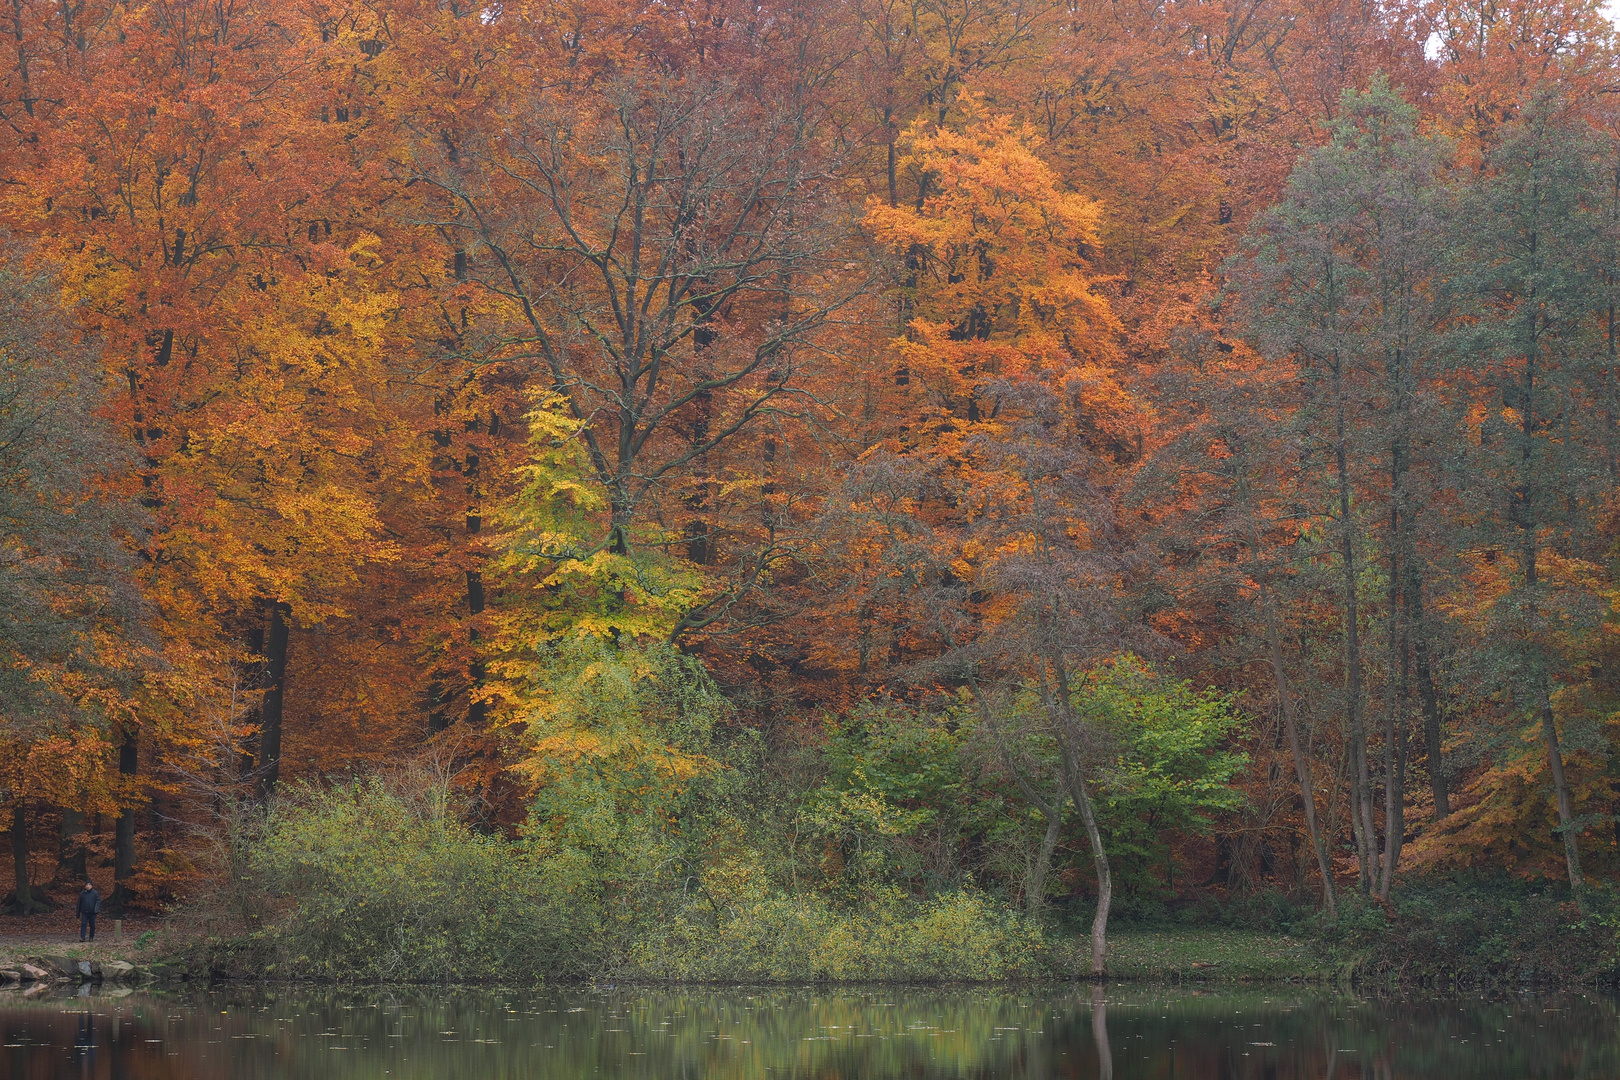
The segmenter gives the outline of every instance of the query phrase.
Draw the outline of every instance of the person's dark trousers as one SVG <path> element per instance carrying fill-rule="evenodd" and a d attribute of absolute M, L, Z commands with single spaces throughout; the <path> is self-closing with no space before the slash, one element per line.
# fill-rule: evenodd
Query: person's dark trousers
<path fill-rule="evenodd" d="M 81 913 L 80 920 L 80 941 L 88 940 L 93 941 L 95 936 L 97 914 L 93 913 Z"/>

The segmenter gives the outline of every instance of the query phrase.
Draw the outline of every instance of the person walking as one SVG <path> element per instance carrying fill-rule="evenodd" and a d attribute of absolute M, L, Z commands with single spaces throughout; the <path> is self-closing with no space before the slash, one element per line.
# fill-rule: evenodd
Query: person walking
<path fill-rule="evenodd" d="M 80 922 L 80 941 L 93 941 L 95 937 L 97 915 L 101 905 L 101 895 L 95 888 L 92 882 L 87 881 L 78 898 L 77 906 Z"/>

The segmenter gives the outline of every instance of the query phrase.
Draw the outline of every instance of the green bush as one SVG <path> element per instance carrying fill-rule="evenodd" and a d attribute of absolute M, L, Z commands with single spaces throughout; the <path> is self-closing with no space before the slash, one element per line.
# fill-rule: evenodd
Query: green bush
<path fill-rule="evenodd" d="M 441 793 L 419 794 L 377 780 L 326 791 L 303 791 L 281 800 L 250 860 L 257 882 L 279 902 L 279 918 L 237 948 L 251 947 L 273 975 L 351 980 L 450 981 L 522 974 L 578 973 L 602 962 L 604 937 L 598 904 L 570 902 L 578 890 L 567 861 L 532 859 L 521 846 L 471 830 L 452 814 Z"/>
<path fill-rule="evenodd" d="M 207 961 L 217 973 L 342 981 L 536 981 L 592 975 L 673 980 L 986 980 L 1047 974 L 1052 953 L 1039 927 L 979 891 L 959 891 L 919 900 L 888 888 L 860 906 L 837 906 L 819 891 L 790 896 L 770 892 L 746 847 L 712 859 L 701 873 L 687 873 L 678 857 L 657 874 L 606 873 L 599 859 L 581 847 L 479 834 L 458 820 L 440 787 L 372 780 L 330 790 L 284 792 L 270 818 L 256 828 L 247 865 L 256 890 L 270 898 L 260 929 L 212 940 Z M 648 867 L 653 859 L 638 855 L 630 864 Z"/>
<path fill-rule="evenodd" d="M 638 936 L 623 967 L 627 976 L 681 981 L 988 980 L 1051 975 L 1052 951 L 1038 925 L 979 892 L 964 890 L 917 901 L 890 890 L 862 907 L 834 907 L 819 895 L 777 896 L 740 905 L 719 919 L 706 919 L 693 911 Z"/>
<path fill-rule="evenodd" d="M 1343 969 L 1363 977 L 1380 977 L 1403 982 L 1479 985 L 1510 983 L 1612 982 L 1620 965 L 1613 894 L 1595 889 L 1589 896 L 1589 915 L 1582 916 L 1563 882 L 1525 880 L 1505 875 L 1418 879 L 1396 890 L 1388 906 L 1366 901 L 1353 894 L 1342 902 L 1337 924 L 1323 932 L 1329 955 Z"/>

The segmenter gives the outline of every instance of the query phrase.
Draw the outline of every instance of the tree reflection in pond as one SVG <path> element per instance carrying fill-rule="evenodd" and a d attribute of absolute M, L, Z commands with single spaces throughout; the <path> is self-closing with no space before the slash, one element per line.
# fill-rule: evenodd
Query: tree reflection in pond
<path fill-rule="evenodd" d="M 1495 1079 L 1620 1077 L 1620 1013 L 1613 998 L 1570 996 L 1382 1001 L 1280 987 L 1234 992 L 1114 985 L 1005 988 L 388 989 L 234 988 L 210 992 L 47 998 L 0 994 L 1 1061 L 16 1080 L 77 1076 L 159 1080 L 371 1080 L 463 1076 L 487 1080 L 635 1078 L 873 1080 L 877 1078 L 1075 1078 L 1081 1080 L 1398 1080 L 1435 1077 Z"/>

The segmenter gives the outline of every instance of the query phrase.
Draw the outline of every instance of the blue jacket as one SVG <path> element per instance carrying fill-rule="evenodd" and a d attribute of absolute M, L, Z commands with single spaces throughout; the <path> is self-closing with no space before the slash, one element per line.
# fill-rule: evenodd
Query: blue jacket
<path fill-rule="evenodd" d="M 101 895 L 96 889 L 92 888 L 87 890 L 81 890 L 78 899 L 77 910 L 80 915 L 98 913 L 101 903 Z"/>

